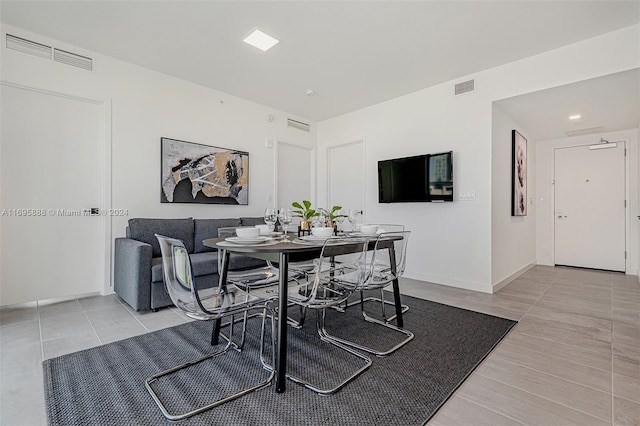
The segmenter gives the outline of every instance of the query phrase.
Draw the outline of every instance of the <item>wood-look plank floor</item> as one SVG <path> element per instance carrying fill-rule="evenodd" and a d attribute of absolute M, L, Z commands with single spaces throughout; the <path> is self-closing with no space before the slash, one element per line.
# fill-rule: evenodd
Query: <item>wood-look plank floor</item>
<path fill-rule="evenodd" d="M 495 294 L 485 294 L 403 278 L 401 285 L 404 294 L 520 321 L 517 325 L 430 421 L 428 425 L 640 425 L 640 286 L 636 276 L 576 269 L 536 266 Z M 46 425 L 42 381 L 42 360 L 189 321 L 179 310 L 171 308 L 155 313 L 135 313 L 115 295 L 111 295 L 24 304 L 0 309 L 0 425 Z"/>
<path fill-rule="evenodd" d="M 640 425 L 640 287 L 637 276 L 579 269 L 536 266 L 493 295 L 482 294 L 404 279 L 403 292 L 418 297 L 517 320 L 518 324 L 444 406 L 428 424 L 435 426 L 454 425 Z"/>

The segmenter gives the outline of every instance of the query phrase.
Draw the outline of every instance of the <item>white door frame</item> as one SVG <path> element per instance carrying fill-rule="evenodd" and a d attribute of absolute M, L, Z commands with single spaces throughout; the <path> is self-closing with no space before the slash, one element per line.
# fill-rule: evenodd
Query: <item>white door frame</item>
<path fill-rule="evenodd" d="M 112 146 L 111 135 L 111 127 L 112 99 L 101 100 L 82 97 L 71 94 L 44 89 L 1 80 L 0 85 L 26 90 L 47 95 L 60 97 L 82 102 L 93 104 L 99 106 L 102 111 L 102 119 L 100 133 L 102 141 L 101 151 L 102 159 L 101 163 L 102 185 L 102 192 L 101 197 L 103 209 L 108 213 L 111 208 L 111 150 Z M 112 256 L 111 242 L 112 220 L 111 216 L 106 215 L 104 219 L 103 238 L 102 246 L 101 263 L 101 268 L 103 272 L 103 278 L 101 294 L 105 295 L 113 293 L 111 260 Z M 3 233 L 0 227 L 0 235 Z"/>
<path fill-rule="evenodd" d="M 625 183 L 625 198 L 626 202 L 625 215 L 625 272 L 629 274 L 629 258 L 630 226 L 630 188 L 629 180 L 630 176 L 629 169 L 629 157 L 628 153 L 629 141 L 627 137 L 622 139 L 608 141 L 612 143 L 620 143 L 624 144 L 625 154 Z M 559 147 L 554 147 L 551 151 L 552 158 L 551 163 L 553 172 L 552 173 L 553 184 L 550 203 L 551 207 L 550 216 L 551 214 L 551 224 L 550 228 L 551 236 L 550 252 L 552 261 L 552 265 L 555 265 L 555 195 L 555 153 L 556 149 L 587 147 L 598 143 L 578 143 L 580 144 L 570 145 Z"/>
<path fill-rule="evenodd" d="M 316 171 L 317 165 L 317 147 L 310 147 L 306 145 L 277 138 L 275 142 L 274 147 L 274 174 L 275 178 L 273 183 L 274 205 L 277 209 L 280 204 L 278 186 L 280 176 L 278 175 L 279 155 L 279 150 L 281 145 L 287 145 L 306 150 L 310 152 L 311 160 L 310 159 L 311 167 L 309 171 L 311 178 L 311 193 L 310 200 L 314 206 L 317 202 L 317 175 Z"/>
<path fill-rule="evenodd" d="M 326 149 L 326 173 L 327 179 L 326 183 L 327 189 L 327 207 L 334 205 L 332 201 L 331 187 L 330 183 L 331 181 L 331 157 L 330 153 L 332 150 L 342 148 L 351 145 L 356 145 L 361 144 L 363 154 L 360 160 L 362 166 L 363 174 L 362 178 L 364 183 L 363 187 L 361 188 L 362 194 L 361 194 L 364 205 L 362 207 L 364 211 L 362 217 L 363 223 L 366 223 L 367 206 L 366 185 L 367 181 L 366 162 L 366 151 L 365 136 L 356 138 L 330 145 Z"/>

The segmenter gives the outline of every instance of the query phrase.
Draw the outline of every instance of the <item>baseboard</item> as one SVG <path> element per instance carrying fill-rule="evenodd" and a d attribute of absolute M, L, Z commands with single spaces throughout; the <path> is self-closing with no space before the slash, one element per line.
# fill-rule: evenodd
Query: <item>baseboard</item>
<path fill-rule="evenodd" d="M 485 283 L 466 281 L 454 279 L 447 277 L 438 276 L 426 274 L 413 273 L 405 270 L 404 277 L 436 284 L 459 288 L 486 293 L 491 293 L 491 287 Z"/>
<path fill-rule="evenodd" d="M 527 265 L 517 271 L 504 279 L 492 286 L 493 293 L 495 293 L 515 279 L 517 278 L 529 270 L 536 266 L 535 262 Z"/>

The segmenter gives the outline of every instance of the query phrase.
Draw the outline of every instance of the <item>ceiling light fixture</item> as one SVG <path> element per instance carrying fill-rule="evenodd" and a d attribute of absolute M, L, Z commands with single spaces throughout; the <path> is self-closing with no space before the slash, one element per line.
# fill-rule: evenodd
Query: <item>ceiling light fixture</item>
<path fill-rule="evenodd" d="M 266 51 L 272 47 L 280 41 L 257 29 L 256 28 L 250 35 L 246 37 L 243 41 L 263 51 Z"/>
<path fill-rule="evenodd" d="M 307 96 L 314 96 L 315 94 L 315 90 L 313 89 L 306 89 L 306 92 L 305 92 Z"/>
<path fill-rule="evenodd" d="M 575 115 L 570 115 L 569 118 L 571 120 L 576 120 L 581 118 L 581 115 L 579 114 L 573 114 Z"/>

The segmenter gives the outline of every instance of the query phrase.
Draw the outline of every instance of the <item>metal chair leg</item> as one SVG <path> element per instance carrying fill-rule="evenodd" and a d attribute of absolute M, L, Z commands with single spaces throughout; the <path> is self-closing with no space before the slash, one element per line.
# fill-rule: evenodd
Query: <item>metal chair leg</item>
<path fill-rule="evenodd" d="M 317 311 L 317 331 L 322 341 L 336 346 L 353 355 L 364 362 L 363 366 L 359 368 L 346 379 L 341 382 L 335 387 L 327 389 L 323 389 L 304 379 L 290 374 L 285 375 L 288 379 L 309 389 L 319 394 L 324 395 L 334 394 L 369 368 L 372 363 L 372 359 L 361 353 L 356 351 L 350 347 L 326 338 L 323 332 L 326 312 L 322 309 Z M 261 361 L 264 368 L 270 371 L 273 371 L 273 366 L 268 364 L 264 358 L 262 351 L 261 352 Z M 264 332 L 264 324 L 263 326 L 263 334 Z"/>
<path fill-rule="evenodd" d="M 223 349 L 186 363 L 166 370 L 153 375 L 146 379 L 145 386 L 153 399 L 165 417 L 170 420 L 175 421 L 184 419 L 208 410 L 240 397 L 256 390 L 267 386 L 271 384 L 275 375 L 274 371 L 270 372 L 266 379 L 250 387 L 225 397 L 206 405 L 187 412 L 174 414 L 169 412 L 167 408 L 162 402 L 159 396 L 152 388 L 152 384 L 162 377 L 166 376 L 175 372 L 200 363 L 209 359 L 225 354 L 228 350 L 235 345 L 230 337 L 227 343 Z M 272 351 L 275 355 L 275 332 L 272 332 Z M 264 342 L 261 337 L 261 353 Z M 266 317 L 266 308 L 263 312 L 263 317 Z M 231 326 L 234 324 L 232 320 Z M 275 331 L 275 326 L 272 327 Z"/>
<path fill-rule="evenodd" d="M 394 352 L 411 341 L 414 337 L 413 333 L 407 330 L 398 327 L 385 321 L 383 321 L 370 317 L 363 311 L 362 313 L 365 320 L 369 322 L 377 324 L 407 336 L 402 341 L 391 348 L 387 350 L 383 351 L 372 348 L 332 335 L 323 327 L 323 336 L 329 341 L 336 344 L 337 343 L 355 348 L 380 357 L 386 356 Z"/>

